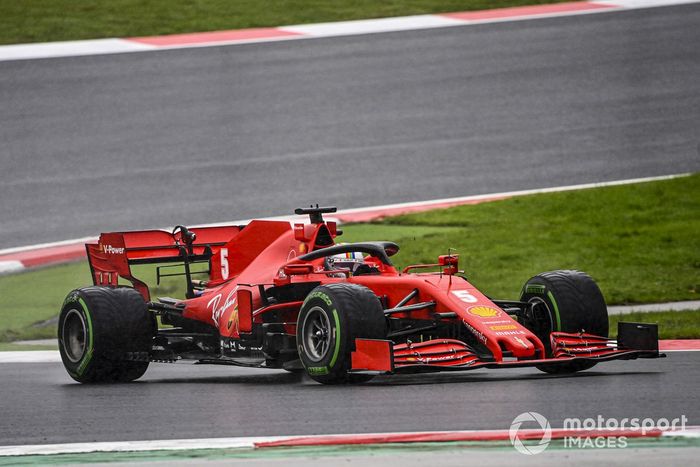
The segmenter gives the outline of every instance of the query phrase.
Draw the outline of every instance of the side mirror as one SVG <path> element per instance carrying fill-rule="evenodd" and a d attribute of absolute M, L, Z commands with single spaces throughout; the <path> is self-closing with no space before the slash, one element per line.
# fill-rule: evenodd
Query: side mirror
<path fill-rule="evenodd" d="M 387 255 L 389 257 L 393 256 L 398 253 L 399 249 L 398 245 L 391 243 L 387 242 L 384 246 L 385 251 Z"/>
<path fill-rule="evenodd" d="M 458 255 L 440 255 L 438 258 L 438 264 L 444 268 L 443 273 L 447 275 L 455 275 L 458 271 Z"/>
<path fill-rule="evenodd" d="M 313 273 L 314 269 L 313 265 L 309 264 L 291 264 L 284 266 L 283 271 L 286 276 L 299 275 L 307 275 Z"/>

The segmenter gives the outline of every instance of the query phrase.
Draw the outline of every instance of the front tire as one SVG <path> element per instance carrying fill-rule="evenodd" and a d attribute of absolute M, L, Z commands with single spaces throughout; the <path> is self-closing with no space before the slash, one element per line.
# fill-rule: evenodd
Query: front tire
<path fill-rule="evenodd" d="M 325 384 L 357 383 L 369 381 L 373 376 L 347 373 L 351 368 L 351 352 L 355 350 L 355 338 L 382 339 L 386 337 L 386 321 L 381 304 L 372 291 L 360 285 L 344 283 L 337 283 L 317 287 L 308 295 L 300 311 L 297 324 L 297 343 L 300 359 L 308 374 L 312 379 Z"/>
<path fill-rule="evenodd" d="M 584 332 L 607 338 L 609 330 L 607 308 L 603 295 L 594 280 L 584 272 L 572 270 L 558 270 L 539 274 L 529 279 L 524 286 L 520 300 L 534 304 L 535 311 L 545 319 L 540 319 L 538 325 L 532 329 L 545 346 L 548 358 L 552 356 L 551 352 L 550 333 L 556 331 L 571 333 Z M 594 366 L 595 362 L 576 361 L 566 364 L 536 365 L 542 371 L 555 374 L 571 373 L 588 369 Z"/>
<path fill-rule="evenodd" d="M 128 382 L 140 378 L 145 372 L 149 363 L 149 355 L 155 330 L 155 322 L 142 297 L 137 291 L 131 288 L 86 287 L 72 291 L 65 300 L 59 316 L 58 331 L 59 349 L 64 366 L 71 377 L 81 383 Z"/>

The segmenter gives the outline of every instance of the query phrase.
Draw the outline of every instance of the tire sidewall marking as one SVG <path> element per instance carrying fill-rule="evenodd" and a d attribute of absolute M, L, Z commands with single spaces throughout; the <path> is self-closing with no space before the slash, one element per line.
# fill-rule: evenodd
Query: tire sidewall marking
<path fill-rule="evenodd" d="M 528 282 L 523 288 L 523 294 L 531 294 L 540 298 L 547 303 L 548 301 L 551 305 L 549 308 L 550 313 L 553 312 L 552 323 L 555 331 L 561 331 L 561 319 L 558 304 L 552 292 L 546 284 L 532 283 Z"/>
<path fill-rule="evenodd" d="M 561 331 L 561 321 L 560 314 L 557 302 L 554 297 L 553 293 L 549 290 L 547 290 L 547 296 L 553 306 L 556 320 L 556 329 L 557 331 Z"/>
<path fill-rule="evenodd" d="M 76 300 L 71 300 L 70 303 L 76 303 L 80 305 L 80 309 L 74 308 L 82 313 L 86 320 L 88 339 L 86 352 L 78 363 L 75 372 L 78 376 L 82 376 L 91 360 L 94 352 L 93 339 L 93 329 L 91 315 L 89 312 L 89 308 L 82 297 L 78 296 Z"/>
<path fill-rule="evenodd" d="M 310 293 L 305 300 L 303 306 L 306 306 L 307 302 L 308 302 L 315 298 L 319 298 L 329 306 L 333 306 L 333 302 L 330 296 L 328 296 L 325 292 L 321 291 L 315 291 L 311 293 Z"/>
<path fill-rule="evenodd" d="M 333 331 L 333 335 L 335 347 L 332 358 L 328 366 L 332 369 L 337 361 L 339 355 L 340 349 L 340 342 L 342 338 L 342 335 L 340 331 L 340 322 L 338 313 L 336 308 L 333 308 L 332 312 L 335 323 L 335 328 Z"/>
<path fill-rule="evenodd" d="M 315 298 L 325 303 L 326 307 L 322 307 L 326 313 L 331 314 L 335 326 L 332 331 L 332 337 L 334 340 L 334 347 L 332 356 L 330 362 L 325 366 L 306 366 L 305 359 L 300 359 L 309 373 L 318 374 L 327 374 L 334 368 L 340 354 L 342 336 L 341 331 L 340 317 L 332 298 L 326 293 L 322 291 L 316 291 L 309 294 L 302 305 L 303 308 L 307 307 Z M 299 346 L 299 350 L 303 350 L 303 344 Z"/>

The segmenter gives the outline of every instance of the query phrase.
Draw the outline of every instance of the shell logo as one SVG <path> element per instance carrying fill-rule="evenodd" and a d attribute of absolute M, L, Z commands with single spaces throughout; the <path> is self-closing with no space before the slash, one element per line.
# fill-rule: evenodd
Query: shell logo
<path fill-rule="evenodd" d="M 501 310 L 492 307 L 486 306 L 473 306 L 468 309 L 468 312 L 473 315 L 480 317 L 485 318 L 497 317 L 501 315 Z"/>

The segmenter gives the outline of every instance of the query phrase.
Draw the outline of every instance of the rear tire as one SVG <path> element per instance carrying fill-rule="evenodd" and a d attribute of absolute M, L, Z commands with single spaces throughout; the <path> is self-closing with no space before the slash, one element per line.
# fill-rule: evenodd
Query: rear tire
<path fill-rule="evenodd" d="M 300 359 L 310 377 L 319 382 L 326 384 L 359 383 L 369 381 L 374 376 L 348 373 L 351 368 L 351 352 L 355 350 L 355 338 L 386 339 L 386 321 L 381 304 L 372 291 L 360 285 L 344 283 L 337 283 L 316 287 L 306 298 L 299 314 L 297 326 L 297 343 Z"/>
<path fill-rule="evenodd" d="M 603 295 L 594 280 L 584 272 L 572 270 L 561 270 L 538 274 L 527 281 L 523 288 L 520 301 L 535 302 L 536 306 L 548 320 L 533 330 L 545 346 L 548 358 L 552 356 L 551 352 L 550 333 L 554 331 L 573 333 L 584 332 L 604 337 L 608 336 L 609 326 L 607 308 Z M 555 374 L 571 373 L 591 368 L 597 363 L 578 361 L 565 364 L 549 365 L 545 364 L 536 366 L 542 371 Z"/>
<path fill-rule="evenodd" d="M 59 316 L 58 331 L 59 348 L 62 360 L 69 375 L 75 380 L 82 383 L 128 382 L 139 378 L 144 374 L 149 364 L 149 357 L 156 324 L 142 296 L 135 290 L 131 288 L 86 287 L 72 291 L 65 300 Z"/>

